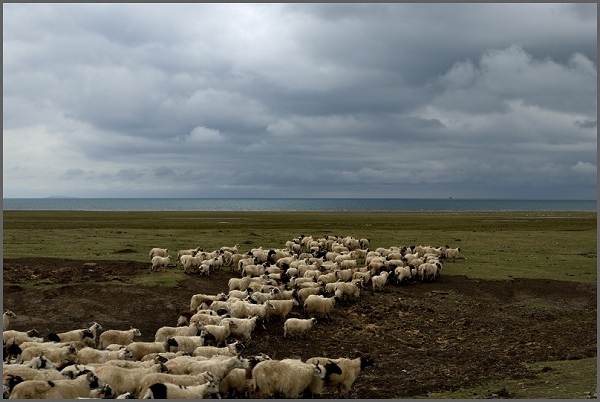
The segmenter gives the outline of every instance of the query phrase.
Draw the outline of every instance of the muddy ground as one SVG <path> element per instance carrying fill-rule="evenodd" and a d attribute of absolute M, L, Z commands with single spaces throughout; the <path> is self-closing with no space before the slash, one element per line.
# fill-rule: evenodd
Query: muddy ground
<path fill-rule="evenodd" d="M 406 398 L 424 396 L 428 393 L 456 389 L 502 378 L 530 378 L 536 375 L 522 363 L 594 357 L 597 352 L 597 285 L 546 280 L 514 279 L 510 281 L 475 280 L 464 276 L 443 275 L 437 283 L 418 283 L 400 286 L 387 285 L 382 293 L 363 292 L 361 304 L 337 304 L 330 322 L 320 321 L 306 339 L 283 339 L 283 323 L 276 322 L 256 331 L 244 355 L 264 352 L 276 359 L 291 357 L 306 359 L 313 356 L 352 357 L 355 351 L 369 352 L 377 364 L 360 373 L 349 398 Z M 127 329 L 131 326 L 141 328 L 143 341 L 153 341 L 155 330 L 164 325 L 175 325 L 178 313 L 189 305 L 190 297 L 196 293 L 214 294 L 227 290 L 227 280 L 234 275 L 227 270 L 205 277 L 189 275 L 174 288 L 129 286 L 130 277 L 148 270 L 148 263 L 123 261 L 84 261 L 22 258 L 4 260 L 3 274 L 4 286 L 3 305 L 19 316 L 11 322 L 11 329 L 24 330 L 35 328 L 44 336 L 51 331 L 59 332 L 88 326 L 91 321 L 97 321 L 106 329 Z M 478 396 L 520 397 L 513 389 Z M 32 288 L 12 285 L 27 282 L 40 283 Z M 327 391 L 322 397 L 334 397 L 333 391 Z M 301 312 L 298 307 L 292 314 L 300 316 Z M 452 263 L 446 263 L 445 270 L 450 271 Z M 108 282 L 89 285 L 89 281 Z"/>

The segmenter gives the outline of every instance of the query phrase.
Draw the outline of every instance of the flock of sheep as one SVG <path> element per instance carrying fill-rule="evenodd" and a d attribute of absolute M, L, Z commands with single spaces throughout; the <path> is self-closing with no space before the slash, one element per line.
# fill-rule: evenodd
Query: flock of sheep
<path fill-rule="evenodd" d="M 250 341 L 256 328 L 274 320 L 283 322 L 283 337 L 306 336 L 318 320 L 328 319 L 336 304 L 360 302 L 361 292 L 369 288 L 380 292 L 389 282 L 399 285 L 413 281 L 435 281 L 440 277 L 443 261 L 456 259 L 461 248 L 419 246 L 380 248 L 369 252 L 369 239 L 327 236 L 316 240 L 307 235 L 289 240 L 281 250 L 256 248 L 241 254 L 238 245 L 204 253 L 200 248 L 179 251 L 176 262 L 186 272 L 197 272 L 203 276 L 226 267 L 240 275 L 229 280 L 228 293 L 191 295 L 189 310 L 182 311 L 175 326 L 165 326 L 156 330 L 154 342 L 138 342 L 134 339 L 142 334 L 135 327 L 128 330 L 104 329 L 97 323 L 91 323 L 90 327 L 61 333 L 50 333 L 44 341 L 34 329 L 27 332 L 8 330 L 10 319 L 16 315 L 8 309 L 3 316 L 4 363 L 3 368 L 4 398 L 63 399 L 88 398 L 200 399 L 210 397 L 294 398 L 321 395 L 325 386 L 337 388 L 338 396 L 347 397 L 360 371 L 375 364 L 367 353 L 358 352 L 351 358 L 312 357 L 304 362 L 298 359 L 275 360 L 264 354 L 243 357 L 244 344 Z M 153 248 L 150 252 L 151 270 L 165 269 L 172 265 L 168 249 Z M 288 317 L 295 307 L 302 309 L 304 318 Z"/>

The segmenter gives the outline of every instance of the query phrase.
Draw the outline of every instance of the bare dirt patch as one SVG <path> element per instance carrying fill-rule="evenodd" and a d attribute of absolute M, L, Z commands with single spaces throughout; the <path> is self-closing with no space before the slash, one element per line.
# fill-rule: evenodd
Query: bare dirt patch
<path fill-rule="evenodd" d="M 330 322 L 322 320 L 305 339 L 284 339 L 282 322 L 274 322 L 255 332 L 244 354 L 266 353 L 273 358 L 297 357 L 304 359 L 315 356 L 350 357 L 358 350 L 371 353 L 377 366 L 367 368 L 358 378 L 350 394 L 350 398 L 407 398 L 466 387 L 496 379 L 513 378 L 530 378 L 536 375 L 521 363 L 587 358 L 597 355 L 597 285 L 547 280 L 514 279 L 510 281 L 489 281 L 446 275 L 435 283 L 422 283 L 400 286 L 387 285 L 382 293 L 363 291 L 361 304 L 337 304 Z M 227 282 L 234 274 L 226 269 L 207 278 L 190 275 L 173 287 L 148 287 L 127 285 L 133 275 L 146 274 L 150 263 L 123 261 L 83 261 L 43 258 L 4 259 L 3 275 L 4 285 L 3 305 L 19 316 L 11 322 L 11 329 L 24 330 L 35 328 L 43 335 L 83 327 L 95 320 L 106 329 L 127 329 L 131 326 L 141 328 L 143 341 L 153 341 L 155 330 L 164 325 L 175 325 L 178 313 L 189 305 L 190 297 L 196 293 L 216 293 L 227 290 Z M 503 390 L 503 397 L 520 398 L 513 390 Z M 32 282 L 40 284 L 32 287 L 18 285 Z M 330 390 L 323 397 L 335 396 Z M 301 316 L 299 308 L 291 314 Z"/>

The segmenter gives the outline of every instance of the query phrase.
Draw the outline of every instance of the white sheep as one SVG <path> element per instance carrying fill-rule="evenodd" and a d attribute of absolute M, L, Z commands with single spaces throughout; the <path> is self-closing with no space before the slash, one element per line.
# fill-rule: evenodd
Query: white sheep
<path fill-rule="evenodd" d="M 275 308 L 267 310 L 266 319 L 268 321 L 274 317 L 278 317 L 285 320 L 292 310 L 294 306 L 299 306 L 299 302 L 295 299 L 290 299 L 288 300 L 271 300 L 270 304 Z"/>
<path fill-rule="evenodd" d="M 39 338 L 39 334 L 36 329 L 32 329 L 25 332 L 13 330 L 9 330 L 3 331 L 3 339 L 8 345 L 11 341 L 16 344 L 19 345 L 25 342 L 43 342 L 43 338 Z"/>
<path fill-rule="evenodd" d="M 209 395 L 219 393 L 219 388 L 218 383 L 210 381 L 201 385 L 184 386 L 168 383 L 155 383 L 149 387 L 142 399 L 206 399 Z"/>
<path fill-rule="evenodd" d="M 121 345 L 127 345 L 133 342 L 134 337 L 141 336 L 140 330 L 133 327 L 126 331 L 120 330 L 108 330 L 103 332 L 100 336 L 98 345 L 99 349 L 107 349 L 107 345 L 108 346 L 112 344 Z"/>
<path fill-rule="evenodd" d="M 9 326 L 10 318 L 16 318 L 16 314 L 10 310 L 5 310 L 5 312 L 3 314 L 3 331 L 5 331 L 7 330 Z"/>
<path fill-rule="evenodd" d="M 204 259 L 202 255 L 197 256 L 187 255 L 182 255 L 179 260 L 185 274 L 186 273 L 188 272 L 188 270 L 192 271 L 200 266 L 203 260 Z"/>
<path fill-rule="evenodd" d="M 137 387 L 143 377 L 147 374 L 167 371 L 166 367 L 159 363 L 160 364 L 155 364 L 148 368 L 125 368 L 107 364 L 101 366 L 96 369 L 95 373 L 100 380 L 111 386 L 115 394 L 121 394 L 127 392 L 135 393 Z"/>
<path fill-rule="evenodd" d="M 338 359 L 331 359 L 323 357 L 316 357 L 308 359 L 306 362 L 312 364 L 324 364 L 327 362 L 335 362 L 341 370 L 341 373 L 331 374 L 328 378 L 327 384 L 337 387 L 338 393 L 340 397 L 347 398 L 350 390 L 361 370 L 369 366 L 373 366 L 374 363 L 370 356 L 359 353 L 357 358 L 353 359 L 342 358 Z"/>
<path fill-rule="evenodd" d="M 231 325 L 230 328 L 231 333 L 230 335 L 242 341 L 246 342 L 251 340 L 251 335 L 259 322 L 262 326 L 262 319 L 257 315 L 250 318 L 237 318 L 231 317 L 223 319 L 220 325 L 224 325 L 228 322 L 236 325 Z"/>
<path fill-rule="evenodd" d="M 414 276 L 414 271 L 415 271 L 414 267 L 410 266 L 406 266 L 404 267 L 397 267 L 394 271 L 394 275 L 395 273 L 397 283 L 400 284 L 410 281 Z"/>
<path fill-rule="evenodd" d="M 87 372 L 72 380 L 66 379 L 53 381 L 33 380 L 25 381 L 16 385 L 10 395 L 10 399 L 53 399 L 57 400 L 66 399 L 75 399 L 79 397 L 90 397 L 90 392 L 96 388 L 107 385 L 97 377 L 97 375 L 91 372 Z"/>
<path fill-rule="evenodd" d="M 283 398 L 297 398 L 303 394 L 309 387 L 314 377 L 324 379 L 326 374 L 325 368 L 318 364 L 307 364 L 295 359 L 286 359 L 282 360 L 268 360 L 258 363 L 252 371 L 252 381 L 254 392 L 253 398 L 266 398 L 270 397 Z"/>
<path fill-rule="evenodd" d="M 238 327 L 234 322 L 228 321 L 223 320 L 220 325 L 205 325 L 202 330 L 202 335 L 206 340 L 210 339 L 207 336 L 209 333 L 214 339 L 216 346 L 219 346 L 226 343 L 226 339 L 231 335 L 231 329 Z M 201 344 L 197 346 L 202 346 Z"/>
<path fill-rule="evenodd" d="M 57 333 L 51 332 L 48 336 L 48 340 L 54 342 L 66 342 L 83 341 L 84 338 L 89 338 L 93 343 L 94 339 L 94 333 L 90 329 L 84 328 L 86 329 L 78 329 L 65 332 L 61 333 Z"/>
<path fill-rule="evenodd" d="M 98 330 L 102 330 L 103 329 L 101 325 L 100 324 L 96 322 L 92 322 L 89 328 L 88 328 L 91 333 L 93 334 L 93 338 L 86 337 L 81 340 L 88 346 L 91 347 L 96 347 L 96 345 L 98 338 Z"/>
<path fill-rule="evenodd" d="M 170 255 L 165 256 L 167 257 L 156 256 L 152 258 L 151 271 L 158 270 L 166 270 L 170 263 L 171 259 Z"/>
<path fill-rule="evenodd" d="M 288 318 L 284 323 L 284 338 L 287 338 L 288 335 L 295 337 L 298 335 L 304 335 L 306 338 L 306 334 L 317 322 L 316 318 L 312 317 L 314 318 L 308 319 Z"/>
<path fill-rule="evenodd" d="M 77 364 L 83 364 L 83 365 L 95 363 L 103 363 L 107 361 L 114 360 L 122 360 L 133 359 L 133 355 L 131 351 L 125 348 L 118 351 L 99 350 L 91 347 L 87 347 L 82 349 L 77 352 L 76 361 Z"/>
<path fill-rule="evenodd" d="M 373 285 L 373 291 L 379 291 L 383 290 L 384 285 L 387 283 L 389 275 L 389 271 L 384 271 L 380 273 L 382 274 L 376 275 L 371 277 L 372 287 Z"/>
<path fill-rule="evenodd" d="M 321 295 L 309 295 L 303 305 L 306 317 L 313 315 L 317 315 L 321 317 L 325 316 L 330 322 L 330 314 L 333 310 L 335 305 L 335 297 L 326 298 Z"/>
<path fill-rule="evenodd" d="M 166 326 L 159 328 L 156 332 L 154 342 L 161 342 L 166 341 L 169 337 L 178 336 L 198 336 L 201 329 L 203 325 L 198 322 L 194 322 L 187 326 L 172 327 Z"/>
<path fill-rule="evenodd" d="M 444 251 L 444 253 L 446 260 L 450 260 L 454 261 L 455 259 L 459 257 L 460 247 L 455 248 L 453 249 L 446 245 L 446 247 Z"/>
<path fill-rule="evenodd" d="M 197 311 L 198 308 L 203 302 L 208 301 L 212 302 L 219 300 L 224 301 L 227 299 L 227 295 L 223 293 L 219 293 L 218 295 L 196 294 L 192 295 L 190 302 L 190 311 Z"/>
<path fill-rule="evenodd" d="M 208 371 L 214 374 L 215 378 L 220 381 L 230 371 L 235 368 L 248 368 L 250 365 L 249 359 L 245 359 L 240 356 L 232 357 L 225 357 L 222 359 L 194 360 L 183 356 L 167 361 L 165 364 L 171 374 L 197 375 L 203 372 Z"/>
<path fill-rule="evenodd" d="M 162 353 L 168 351 L 167 342 L 132 342 L 127 345 L 127 349 L 131 351 L 133 355 L 133 360 L 137 361 L 142 359 L 146 354 L 153 353 Z"/>
<path fill-rule="evenodd" d="M 187 353 L 192 354 L 195 349 L 200 346 L 204 346 L 205 338 L 204 334 L 199 336 L 179 336 L 169 337 L 166 342 L 167 344 L 167 351 L 176 352 L 182 351 Z"/>
<path fill-rule="evenodd" d="M 143 376 L 139 382 L 134 396 L 141 398 L 145 395 L 150 386 L 156 383 L 167 383 L 184 386 L 195 385 L 200 385 L 205 383 L 210 380 L 212 381 L 216 381 L 216 377 L 210 372 L 206 371 L 197 375 L 188 375 L 164 373 L 150 373 Z"/>
<path fill-rule="evenodd" d="M 169 250 L 165 248 L 166 249 L 158 248 L 152 248 L 149 253 L 149 257 L 151 261 L 156 256 L 165 257 L 169 254 Z"/>
<path fill-rule="evenodd" d="M 56 364 L 60 364 L 66 362 L 70 362 L 74 363 L 78 352 L 76 348 L 72 345 L 68 345 L 60 348 L 52 348 L 50 349 L 34 347 L 30 347 L 23 351 L 19 359 L 22 362 L 26 362 L 31 360 L 36 357 L 43 356 L 49 360 Z"/>
<path fill-rule="evenodd" d="M 240 354 L 241 350 L 245 349 L 244 344 L 236 341 L 223 347 L 207 346 L 200 346 L 196 348 L 192 354 L 194 357 L 201 356 L 205 357 L 210 358 L 214 356 L 225 356 L 234 357 Z"/>

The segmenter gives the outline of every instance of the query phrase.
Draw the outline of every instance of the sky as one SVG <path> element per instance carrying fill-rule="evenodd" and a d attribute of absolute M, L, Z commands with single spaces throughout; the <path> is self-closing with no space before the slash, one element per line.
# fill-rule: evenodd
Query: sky
<path fill-rule="evenodd" d="M 440 198 L 597 199 L 597 3 L 565 4 L 518 3 L 422 4 L 417 3 L 251 4 L 3 4 L 3 198 L 65 196 L 76 197 L 239 198 Z"/>

